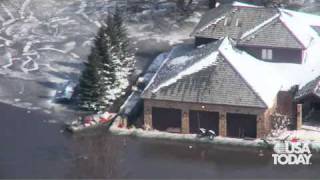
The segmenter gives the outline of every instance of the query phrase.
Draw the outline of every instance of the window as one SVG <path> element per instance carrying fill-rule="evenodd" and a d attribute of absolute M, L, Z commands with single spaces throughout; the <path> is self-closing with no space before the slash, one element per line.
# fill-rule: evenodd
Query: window
<path fill-rule="evenodd" d="M 268 60 L 272 60 L 273 58 L 273 54 L 272 49 L 262 49 L 262 57 L 261 55 L 262 59 Z"/>

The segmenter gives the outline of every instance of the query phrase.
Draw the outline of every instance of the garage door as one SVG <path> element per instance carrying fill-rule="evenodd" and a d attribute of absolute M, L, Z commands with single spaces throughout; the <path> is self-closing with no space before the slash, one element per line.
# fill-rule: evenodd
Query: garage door
<path fill-rule="evenodd" d="M 154 128 L 161 131 L 180 132 L 181 132 L 181 110 L 176 109 L 160 108 L 152 108 L 152 118 L 153 128 Z"/>
<path fill-rule="evenodd" d="M 219 113 L 217 112 L 196 111 L 195 111 L 191 111 L 189 112 L 190 126 L 190 133 L 197 133 L 199 129 L 199 128 L 203 128 L 213 130 L 215 131 L 218 136 L 219 132 Z"/>
<path fill-rule="evenodd" d="M 240 114 L 236 114 L 228 113 L 227 116 L 227 136 L 232 137 L 243 138 L 248 137 L 252 138 L 256 138 L 256 129 L 257 125 L 256 124 L 256 120 L 257 116 L 255 115 Z"/>

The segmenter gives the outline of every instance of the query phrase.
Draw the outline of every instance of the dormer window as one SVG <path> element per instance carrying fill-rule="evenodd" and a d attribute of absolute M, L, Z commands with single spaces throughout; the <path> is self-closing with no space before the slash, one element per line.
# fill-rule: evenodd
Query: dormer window
<path fill-rule="evenodd" d="M 264 60 L 272 60 L 273 58 L 273 54 L 272 49 L 262 49 L 261 59 L 262 58 Z"/>

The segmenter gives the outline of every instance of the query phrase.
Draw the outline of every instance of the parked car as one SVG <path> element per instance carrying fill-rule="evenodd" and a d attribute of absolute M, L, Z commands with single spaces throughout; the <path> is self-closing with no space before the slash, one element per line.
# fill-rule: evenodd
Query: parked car
<path fill-rule="evenodd" d="M 55 101 L 60 102 L 67 102 L 71 100 L 74 94 L 75 88 L 77 84 L 75 82 L 71 81 L 67 81 L 66 83 L 61 83 L 63 84 L 59 85 L 58 89 L 56 90 L 55 97 Z"/>

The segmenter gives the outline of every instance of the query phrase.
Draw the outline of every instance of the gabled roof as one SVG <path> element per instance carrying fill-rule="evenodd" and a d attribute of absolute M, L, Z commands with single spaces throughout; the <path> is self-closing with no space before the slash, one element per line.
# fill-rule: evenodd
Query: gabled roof
<path fill-rule="evenodd" d="M 295 97 L 295 99 L 299 100 L 307 96 L 314 95 L 316 97 L 320 98 L 320 76 L 316 78 L 308 83 L 298 91 Z"/>
<path fill-rule="evenodd" d="M 304 14 L 283 9 L 273 8 L 267 8 L 259 6 L 240 6 L 235 3 L 232 5 L 222 5 L 215 9 L 208 11 L 203 17 L 191 35 L 198 37 L 210 38 L 215 39 L 219 39 L 227 36 L 235 40 L 242 45 L 253 45 L 266 46 L 290 48 L 304 49 L 308 48 L 315 34 L 314 29 L 311 28 L 311 25 L 320 24 L 319 19 L 317 17 L 310 15 L 308 22 L 301 22 L 301 17 L 303 20 Z M 280 39 L 276 37 L 281 37 Z"/>
<path fill-rule="evenodd" d="M 223 37 L 229 36 L 230 38 L 237 39 L 241 36 L 241 34 L 253 28 L 259 24 L 264 22 L 278 13 L 277 9 L 271 8 L 259 8 L 245 7 L 241 7 L 230 5 L 222 5 L 217 8 L 211 10 L 204 14 L 203 18 L 201 18 L 200 22 L 192 33 L 191 35 L 210 38 L 219 39 Z M 237 26 L 237 20 L 239 24 L 240 22 L 240 26 Z"/>
<path fill-rule="evenodd" d="M 294 86 L 304 87 L 307 83 L 311 81 L 320 75 L 320 61 L 319 63 L 320 55 L 319 48 L 320 44 L 320 40 L 316 39 L 314 43 L 306 50 L 306 60 L 301 64 L 281 63 L 277 63 L 262 61 L 260 61 L 243 51 L 241 51 L 233 47 L 231 43 L 226 40 L 222 44 L 219 50 L 239 73 L 257 93 L 264 101 L 268 106 L 268 107 L 272 107 L 277 94 L 280 90 L 285 91 L 290 90 Z"/>
<path fill-rule="evenodd" d="M 221 41 L 219 41 L 193 51 L 184 56 L 168 60 L 164 66 L 159 71 L 154 79 L 148 87 L 143 93 L 142 97 L 146 99 L 167 100 L 183 102 L 200 103 L 211 104 L 228 105 L 250 107 L 267 108 L 267 106 L 251 87 L 222 55 L 218 51 Z"/>
<path fill-rule="evenodd" d="M 212 43 L 181 56 L 168 60 L 158 71 L 143 93 L 142 97 L 146 99 L 167 100 L 215 104 L 255 107 L 272 107 L 277 94 L 280 90 L 288 90 L 293 86 L 297 85 L 303 87 L 314 79 L 320 76 L 320 54 L 319 50 L 320 42 L 318 38 L 306 51 L 307 60 L 300 64 L 266 62 L 258 60 L 247 53 L 243 51 L 236 49 L 233 41 L 226 37 L 225 39 Z"/>
<path fill-rule="evenodd" d="M 285 27 L 281 20 L 277 18 L 278 19 L 276 19 L 269 23 L 264 27 L 256 30 L 256 31 L 251 33 L 247 36 L 239 40 L 237 44 L 239 45 L 258 46 L 273 47 L 277 47 L 281 48 L 282 47 L 303 49 L 304 45 L 300 43 L 289 29 Z"/>

